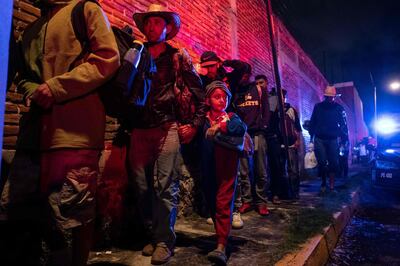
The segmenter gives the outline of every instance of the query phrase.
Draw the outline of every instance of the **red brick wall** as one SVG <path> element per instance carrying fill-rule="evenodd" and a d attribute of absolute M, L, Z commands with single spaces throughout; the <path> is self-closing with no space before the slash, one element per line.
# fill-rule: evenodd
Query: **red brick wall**
<path fill-rule="evenodd" d="M 176 46 L 186 48 L 194 58 L 194 62 L 198 62 L 200 54 L 206 50 L 213 50 L 224 59 L 232 58 L 232 54 L 239 59 L 249 62 L 252 66 L 254 74 L 266 74 L 271 85 L 274 86 L 274 80 L 272 66 L 272 60 L 265 2 L 261 0 L 232 0 L 210 1 L 196 1 L 182 0 L 180 1 L 158 1 L 169 9 L 181 15 L 182 26 L 179 33 L 172 42 Z M 289 91 L 289 101 L 301 111 L 303 120 L 308 119 L 312 110 L 313 104 L 321 98 L 323 89 L 328 83 L 307 55 L 278 18 L 274 18 L 277 36 L 276 42 L 280 51 L 280 58 L 282 85 Z M 148 5 L 155 1 L 100 0 L 112 23 L 120 26 L 128 24 L 134 27 L 132 16 L 134 12 L 144 12 Z M 140 38 L 144 37 L 135 27 L 135 34 Z M 301 105 L 303 97 L 307 99 L 305 105 Z"/>
<path fill-rule="evenodd" d="M 192 56 L 195 63 L 199 61 L 200 54 L 207 50 L 213 50 L 224 59 L 237 58 L 248 62 L 252 65 L 254 74 L 266 74 L 271 87 L 275 85 L 272 69 L 272 59 L 266 13 L 266 6 L 264 0 L 227 0 L 213 1 L 185 0 L 171 1 L 158 1 L 169 9 L 180 14 L 182 23 L 181 30 L 171 43 L 178 47 L 185 47 Z M 309 119 L 314 103 L 321 99 L 321 92 L 327 83 L 322 75 L 279 19 L 275 17 L 274 22 L 276 34 L 276 42 L 279 52 L 279 60 L 281 71 L 282 85 L 289 91 L 289 100 L 300 112 L 302 120 Z M 134 33 L 140 39 L 144 38 L 135 26 L 132 17 L 135 12 L 144 12 L 150 4 L 157 1 L 140 0 L 99 0 L 111 23 L 118 26 L 131 25 L 134 29 Z M 31 6 L 28 0 L 14 0 L 14 22 L 17 27 L 17 33 L 21 31 L 28 23 L 33 21 L 39 15 L 39 11 Z M 15 140 L 14 130 L 7 130 L 7 147 L 12 147 Z M 6 121 L 13 118 L 12 106 L 9 106 L 9 114 Z M 13 95 L 9 95 L 8 100 L 12 102 Z"/>

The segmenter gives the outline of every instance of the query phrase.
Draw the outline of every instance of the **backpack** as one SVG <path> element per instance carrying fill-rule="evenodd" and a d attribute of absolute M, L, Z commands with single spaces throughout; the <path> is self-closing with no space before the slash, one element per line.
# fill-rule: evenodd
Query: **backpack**
<path fill-rule="evenodd" d="M 128 26 L 121 29 L 112 25 L 112 29 L 117 43 L 120 56 L 120 67 L 111 79 L 101 86 L 97 90 L 104 106 L 107 115 L 116 118 L 122 118 L 128 115 L 128 112 L 131 106 L 144 106 L 151 87 L 151 80 L 153 75 L 156 71 L 156 67 L 152 58 L 145 48 L 143 49 L 139 65 L 137 70 L 129 64 L 124 64 L 124 57 L 126 53 L 132 46 L 134 39 L 132 35 L 132 29 Z M 76 37 L 80 42 L 82 46 L 82 51 L 71 65 L 80 60 L 90 51 L 89 41 L 87 35 L 86 22 L 84 14 L 84 6 L 86 2 L 92 2 L 100 6 L 97 0 L 82 0 L 76 4 L 71 13 L 71 20 L 74 32 Z M 132 86 L 128 87 L 128 83 L 116 82 L 119 80 L 127 80 L 126 75 L 134 76 Z"/>

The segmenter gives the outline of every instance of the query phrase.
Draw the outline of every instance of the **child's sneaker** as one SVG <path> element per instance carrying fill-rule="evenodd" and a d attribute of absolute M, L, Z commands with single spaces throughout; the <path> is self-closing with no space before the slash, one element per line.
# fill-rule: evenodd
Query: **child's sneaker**
<path fill-rule="evenodd" d="M 233 213 L 232 222 L 232 228 L 235 229 L 242 229 L 243 227 L 243 219 L 242 221 L 241 216 L 239 212 L 235 212 Z"/>
<path fill-rule="evenodd" d="M 210 225 L 213 225 L 214 223 L 211 217 L 209 217 L 206 219 L 206 223 Z"/>

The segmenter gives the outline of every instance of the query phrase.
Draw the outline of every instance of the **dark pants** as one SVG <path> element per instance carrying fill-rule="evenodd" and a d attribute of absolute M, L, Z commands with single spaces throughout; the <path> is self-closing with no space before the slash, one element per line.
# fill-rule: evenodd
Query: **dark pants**
<path fill-rule="evenodd" d="M 338 164 L 338 155 L 339 157 L 338 148 L 338 144 L 337 139 L 321 139 L 315 136 L 314 144 L 315 150 L 315 154 L 318 162 L 319 172 L 321 176 L 322 180 L 321 186 L 326 187 L 326 180 L 328 173 L 333 175 L 337 172 Z"/>
<path fill-rule="evenodd" d="M 282 192 L 284 184 L 284 166 L 282 160 L 282 151 L 280 141 L 276 135 L 272 135 L 267 137 L 267 143 L 268 147 L 267 151 L 268 157 L 268 161 L 271 177 L 271 184 L 270 188 L 271 190 L 272 196 L 282 196 Z"/>
<path fill-rule="evenodd" d="M 348 176 L 348 155 L 342 155 L 344 156 L 339 156 L 339 170 L 340 174 L 339 176 L 347 178 Z"/>
<path fill-rule="evenodd" d="M 288 198 L 298 198 L 299 194 L 300 176 L 299 165 L 299 161 L 298 150 L 294 147 L 289 147 L 288 155 L 290 160 L 286 160 L 286 155 L 284 150 L 282 150 L 283 155 L 284 159 L 285 171 L 285 177 L 287 177 L 287 186 L 288 190 L 287 194 Z"/>

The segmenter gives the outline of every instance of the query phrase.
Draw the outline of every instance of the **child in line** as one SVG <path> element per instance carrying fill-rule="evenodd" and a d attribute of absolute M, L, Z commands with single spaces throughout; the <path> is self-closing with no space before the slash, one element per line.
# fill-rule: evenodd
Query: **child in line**
<path fill-rule="evenodd" d="M 209 109 L 203 131 L 202 159 L 202 163 L 204 186 L 204 190 L 214 224 L 217 237 L 217 248 L 209 253 L 207 257 L 212 262 L 225 265 L 227 261 L 226 253 L 225 251 L 231 227 L 233 204 L 237 176 L 239 157 L 239 150 L 221 145 L 214 140 L 216 133 L 238 138 L 243 138 L 247 128 L 237 115 L 233 113 L 228 113 L 225 111 L 229 103 L 231 97 L 231 93 L 223 81 L 214 81 L 206 87 L 206 103 Z"/>

